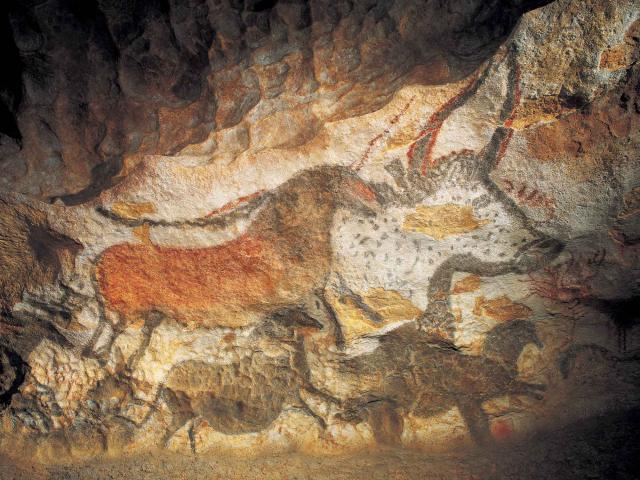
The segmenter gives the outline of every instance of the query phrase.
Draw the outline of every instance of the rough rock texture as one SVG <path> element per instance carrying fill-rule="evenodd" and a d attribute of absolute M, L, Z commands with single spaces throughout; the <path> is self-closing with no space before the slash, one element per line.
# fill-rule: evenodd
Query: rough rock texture
<path fill-rule="evenodd" d="M 77 2 L 59 1 L 11 2 L 3 7 L 3 41 L 13 68 L 1 80 L 0 155 L 0 453 L 52 464 L 160 450 L 202 455 L 355 454 L 364 450 L 442 452 L 525 444 L 530 435 L 544 436 L 564 425 L 590 425 L 638 408 L 640 401 L 640 63 L 640 7 L 633 0 L 292 2 L 276 1 Z"/>
<path fill-rule="evenodd" d="M 199 143 L 199 151 L 210 158 L 221 154 L 227 162 L 243 150 L 296 146 L 311 140 L 325 122 L 358 115 L 380 108 L 407 81 L 438 83 L 460 78 L 474 70 L 497 46 L 525 10 L 537 3 L 533 1 L 450 2 L 447 6 L 437 2 L 402 1 L 398 2 L 271 1 L 139 0 L 126 2 L 95 0 L 85 1 L 14 1 L 5 6 L 6 45 L 11 67 L 3 83 L 2 146 L 4 186 L 42 198 L 61 197 L 68 203 L 77 203 L 94 195 L 149 154 L 175 154 L 188 145 Z"/>

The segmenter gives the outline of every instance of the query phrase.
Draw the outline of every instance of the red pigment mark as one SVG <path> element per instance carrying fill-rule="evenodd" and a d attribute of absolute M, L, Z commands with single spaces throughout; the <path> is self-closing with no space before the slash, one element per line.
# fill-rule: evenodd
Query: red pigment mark
<path fill-rule="evenodd" d="M 553 199 L 533 188 L 530 188 L 526 183 L 515 182 L 506 178 L 502 178 L 501 181 L 504 186 L 504 190 L 513 197 L 514 197 L 522 204 L 535 208 L 544 208 L 547 212 L 549 218 L 553 217 L 555 213 L 555 203 Z"/>
<path fill-rule="evenodd" d="M 572 253 L 570 259 L 559 264 L 545 267 L 542 271 L 529 273 L 529 289 L 531 293 L 541 298 L 550 300 L 555 304 L 562 304 L 573 319 L 568 339 L 564 341 L 563 345 L 570 343 L 575 338 L 576 318 L 584 315 L 584 299 L 594 298 L 593 281 L 597 274 L 599 268 L 604 264 L 607 251 L 603 248 L 595 251 L 590 255 L 581 255 L 575 258 Z"/>
<path fill-rule="evenodd" d="M 419 142 L 428 135 L 431 135 L 428 141 L 422 163 L 422 174 L 426 175 L 427 164 L 433 165 L 434 161 L 431 157 L 433 147 L 434 147 L 437 137 L 446 117 L 445 112 L 451 108 L 457 100 L 471 89 L 479 78 L 480 72 L 476 72 L 462 90 L 448 100 L 435 111 L 429 118 L 418 136 L 410 146 L 407 152 L 408 164 L 410 168 L 413 166 L 414 152 Z"/>
<path fill-rule="evenodd" d="M 501 142 L 496 157 L 494 167 L 497 167 L 505 155 L 509 144 L 512 138 L 514 131 L 512 127 L 516 112 L 521 100 L 521 91 L 520 82 L 521 74 L 519 65 L 515 64 L 514 96 L 514 100 L 512 109 L 508 118 L 504 123 L 504 127 L 508 129 L 506 136 Z"/>
<path fill-rule="evenodd" d="M 495 162 L 494 166 L 497 166 L 501 161 L 505 155 L 509 144 L 513 135 L 513 129 L 509 128 L 505 137 L 501 142 L 497 153 Z"/>
<path fill-rule="evenodd" d="M 621 231 L 615 227 L 611 227 L 608 232 L 609 236 L 614 243 L 617 249 L 618 254 L 624 266 L 629 264 L 625 258 L 626 248 L 631 246 L 625 234 Z"/>
<path fill-rule="evenodd" d="M 434 131 L 427 144 L 424 157 L 422 161 L 421 168 L 421 174 L 424 176 L 427 172 L 427 167 L 435 165 L 435 161 L 432 157 L 432 151 L 434 147 L 439 133 L 442 126 L 442 122 Z"/>
<path fill-rule="evenodd" d="M 445 157 L 434 159 L 432 155 L 439 134 L 443 124 L 448 116 L 446 114 L 460 98 L 472 89 L 480 76 L 480 71 L 474 75 L 463 89 L 437 109 L 429 118 L 425 126 L 407 151 L 408 163 L 410 169 L 414 163 L 414 153 L 418 143 L 426 137 L 429 136 L 423 157 L 421 163 L 421 175 L 426 175 L 428 168 L 433 166 Z M 520 67 L 516 63 L 515 67 L 514 92 L 514 105 L 511 112 L 504 125 L 508 130 L 506 136 L 501 142 L 497 153 L 495 165 L 499 163 L 504 156 L 513 135 L 512 125 L 515 118 L 515 112 L 521 101 L 520 74 Z"/>
<path fill-rule="evenodd" d="M 491 433 L 493 437 L 497 440 L 503 440 L 510 437 L 513 433 L 513 429 L 510 423 L 506 421 L 502 420 L 497 420 L 492 424 L 491 429 Z"/>
<path fill-rule="evenodd" d="M 415 98 L 415 96 L 412 96 L 398 113 L 392 117 L 389 121 L 389 126 L 380 133 L 371 139 L 368 143 L 367 148 L 359 160 L 358 160 L 351 165 L 351 170 L 358 171 L 365 164 L 378 140 L 389 134 L 391 130 L 391 126 L 395 125 L 403 115 L 404 115 Z"/>
<path fill-rule="evenodd" d="M 272 298 L 283 273 L 276 248 L 273 243 L 260 237 L 244 235 L 228 243 L 200 249 L 184 249 L 143 244 L 117 244 L 105 250 L 96 269 L 96 278 L 101 292 L 108 306 L 126 318 L 134 318 L 137 313 L 157 309 L 178 315 L 182 312 L 209 311 L 216 308 L 227 313 L 264 303 L 266 298 Z"/>
<path fill-rule="evenodd" d="M 266 190 L 260 190 L 253 193 L 239 198 L 229 202 L 221 207 L 210 212 L 205 217 L 209 217 L 228 212 L 234 209 L 240 205 L 256 198 L 262 195 Z"/>
<path fill-rule="evenodd" d="M 354 193 L 359 197 L 367 201 L 372 202 L 376 201 L 377 199 L 375 192 L 367 185 L 363 182 L 358 180 L 350 179 L 345 182 L 346 184 L 346 188 L 350 189 Z"/>

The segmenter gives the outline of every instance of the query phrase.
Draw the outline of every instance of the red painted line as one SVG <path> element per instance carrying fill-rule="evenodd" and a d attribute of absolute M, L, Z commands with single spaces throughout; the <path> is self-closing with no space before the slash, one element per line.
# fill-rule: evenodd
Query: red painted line
<path fill-rule="evenodd" d="M 494 167 L 498 166 L 505 154 L 514 132 L 512 127 L 516 112 L 521 102 L 521 90 L 520 81 L 521 77 L 520 66 L 516 63 L 515 67 L 514 94 L 514 101 L 512 109 L 508 118 L 504 123 L 504 127 L 509 128 L 507 135 L 500 145 L 495 162 Z"/>
<path fill-rule="evenodd" d="M 501 141 L 500 146 L 497 153 L 494 167 L 498 165 L 506 153 L 506 151 L 513 135 L 513 129 L 508 129 L 508 131 L 506 137 Z"/>
<path fill-rule="evenodd" d="M 511 193 L 513 191 L 514 187 L 513 183 L 509 180 L 504 178 L 502 180 L 505 185 L 505 190 L 509 193 Z"/>
<path fill-rule="evenodd" d="M 526 186 L 527 185 L 523 184 L 520 189 L 517 193 L 517 195 L 520 199 L 521 198 L 525 195 L 526 191 Z"/>
<path fill-rule="evenodd" d="M 430 134 L 421 163 L 421 175 L 426 175 L 428 168 L 437 164 L 439 159 L 433 159 L 433 151 L 442 126 L 448 117 L 445 113 L 464 95 L 473 88 L 480 76 L 480 72 L 477 72 L 463 88 L 455 95 L 448 100 L 435 111 L 431 115 L 425 125 L 407 151 L 408 165 L 410 169 L 414 164 L 414 154 L 418 144 L 422 140 Z M 509 129 L 506 137 L 500 144 L 496 159 L 495 165 L 499 164 L 505 154 L 513 134 L 512 124 L 515 119 L 515 113 L 521 101 L 521 91 L 520 82 L 521 74 L 519 65 L 515 64 L 514 95 L 514 105 L 507 120 L 504 122 L 504 126 Z"/>
<path fill-rule="evenodd" d="M 449 115 L 444 115 L 452 106 L 457 100 L 471 89 L 480 77 L 480 72 L 476 72 L 465 86 L 455 95 L 449 99 L 431 114 L 425 125 L 420 132 L 407 151 L 408 165 L 410 169 L 414 164 L 414 152 L 418 143 L 428 135 L 431 135 L 426 147 L 426 150 L 422 160 L 421 172 L 425 176 L 428 164 L 433 165 L 435 162 L 431 159 L 432 150 L 434 146 L 441 127 Z"/>
<path fill-rule="evenodd" d="M 253 193 L 239 198 L 235 200 L 229 202 L 221 207 L 210 212 L 205 216 L 207 217 L 214 216 L 220 214 L 227 213 L 233 210 L 242 204 L 259 197 L 266 191 L 264 190 L 260 190 Z"/>
<path fill-rule="evenodd" d="M 353 163 L 350 168 L 355 171 L 357 171 L 362 168 L 368 159 L 375 145 L 380 139 L 389 134 L 391 130 L 390 127 L 386 127 L 383 131 L 374 137 L 368 142 L 368 146 L 361 158 Z M 404 115 L 415 98 L 415 96 L 412 96 L 398 113 L 391 118 L 388 123 L 392 125 L 396 124 L 403 115 Z"/>
<path fill-rule="evenodd" d="M 530 188 L 526 183 L 516 182 L 514 186 L 514 182 L 503 177 L 500 181 L 504 186 L 503 190 L 514 197 L 515 200 L 531 207 L 540 208 L 545 209 L 550 219 L 555 215 L 555 203 L 552 198 L 549 197 L 535 188 Z"/>
<path fill-rule="evenodd" d="M 428 166 L 432 166 L 436 163 L 432 158 L 432 151 L 434 147 L 443 122 L 442 122 L 434 129 L 431 135 L 425 149 L 425 153 L 422 161 L 421 168 L 421 173 L 424 177 L 426 175 Z"/>
<path fill-rule="evenodd" d="M 609 229 L 608 233 L 610 238 L 614 242 L 618 249 L 618 253 L 623 260 L 624 261 L 626 245 L 626 240 L 623 233 L 614 227 L 614 228 Z"/>

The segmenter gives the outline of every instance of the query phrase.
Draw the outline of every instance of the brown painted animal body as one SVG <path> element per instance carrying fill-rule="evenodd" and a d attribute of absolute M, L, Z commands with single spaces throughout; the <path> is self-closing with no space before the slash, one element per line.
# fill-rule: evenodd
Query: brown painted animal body
<path fill-rule="evenodd" d="M 345 418 L 356 421 L 367 419 L 372 426 L 377 437 L 388 440 L 395 436 L 398 440 L 401 432 L 400 416 L 397 412 L 410 413 L 419 417 L 426 418 L 445 412 L 456 405 L 469 428 L 471 436 L 480 444 L 490 441 L 488 419 L 481 406 L 482 402 L 502 395 L 517 394 L 540 398 L 545 386 L 528 383 L 518 380 L 515 365 L 516 355 L 526 343 L 540 343 L 536 336 L 528 335 L 534 331 L 523 324 L 516 324 L 510 331 L 488 336 L 493 345 L 486 349 L 492 356 L 475 356 L 462 353 L 453 344 L 429 336 L 417 329 L 415 325 L 409 324 L 379 338 L 379 347 L 369 354 L 347 360 L 342 367 L 344 374 L 356 373 L 361 380 L 361 394 L 347 402 Z M 512 336 L 513 345 L 509 345 L 504 359 L 497 358 L 495 347 L 503 347 L 507 336 Z M 375 431 L 377 426 L 381 431 Z"/>
<path fill-rule="evenodd" d="M 158 398 L 163 401 L 171 412 L 171 421 L 164 438 L 165 445 L 179 428 L 190 423 L 189 434 L 192 448 L 195 452 L 194 427 L 199 422 L 204 422 L 216 431 L 227 434 L 235 434 L 257 432 L 268 428 L 285 408 L 297 408 L 311 415 L 324 427 L 324 421 L 309 409 L 300 393 L 305 390 L 306 395 L 328 397 L 313 387 L 304 349 L 304 337 L 324 327 L 300 309 L 291 309 L 277 314 L 265 320 L 252 334 L 252 341 L 257 345 L 265 342 L 271 345 L 270 354 L 260 350 L 254 351 L 229 364 L 215 364 L 193 360 L 174 365 L 160 389 Z"/>
<path fill-rule="evenodd" d="M 340 167 L 324 167 L 303 172 L 272 192 L 253 222 L 243 235 L 227 243 L 205 248 L 181 248 L 158 246 L 150 244 L 121 244 L 110 247 L 102 255 L 97 265 L 96 280 L 107 307 L 119 314 L 125 325 L 137 321 L 150 311 L 159 312 L 185 324 L 200 326 L 223 326 L 238 327 L 250 324 L 287 306 L 302 304 L 310 294 L 324 287 L 331 261 L 330 230 L 334 213 L 339 205 L 351 204 L 357 196 L 363 203 L 375 201 L 375 194 L 348 169 Z"/>

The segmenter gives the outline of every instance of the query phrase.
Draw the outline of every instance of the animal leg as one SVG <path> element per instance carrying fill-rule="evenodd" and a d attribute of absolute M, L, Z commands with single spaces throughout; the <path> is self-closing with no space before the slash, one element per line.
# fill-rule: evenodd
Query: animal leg
<path fill-rule="evenodd" d="M 463 397 L 459 397 L 457 403 L 461 414 L 469 430 L 470 435 L 477 445 L 482 446 L 486 446 L 492 444 L 493 440 L 490 433 L 488 417 L 482 409 L 479 400 L 473 398 Z"/>
<path fill-rule="evenodd" d="M 195 432 L 196 428 L 200 423 L 201 422 L 196 422 L 193 418 L 190 423 L 191 423 L 188 430 L 188 435 L 190 443 L 190 447 L 193 454 L 195 455 L 196 453 L 196 445 Z"/>
<path fill-rule="evenodd" d="M 122 320 L 116 325 L 113 324 L 107 319 L 106 310 L 102 299 L 98 298 L 98 325 L 91 337 L 81 352 L 82 356 L 96 359 L 103 367 L 107 361 L 107 356 L 111 350 L 113 344 L 121 330 Z M 96 346 L 107 325 L 111 328 L 111 336 L 106 346 L 96 351 Z"/>
<path fill-rule="evenodd" d="M 299 408 L 304 412 L 312 417 L 318 424 L 322 430 L 326 430 L 326 423 L 322 416 L 317 413 L 301 398 L 299 400 L 301 404 Z"/>
<path fill-rule="evenodd" d="M 162 388 L 161 395 L 167 406 L 171 412 L 171 423 L 168 427 L 162 441 L 162 447 L 167 448 L 169 442 L 176 432 L 181 428 L 189 421 L 193 419 L 193 413 L 189 401 L 182 395 L 167 388 Z M 189 437 L 193 451 L 195 448 L 192 430 L 194 425 L 190 426 Z"/>
<path fill-rule="evenodd" d="M 400 445 L 402 434 L 404 427 L 403 417 L 397 411 L 396 405 L 392 402 L 388 401 L 378 401 L 367 404 L 366 409 L 368 420 L 377 443 L 384 445 Z"/>
<path fill-rule="evenodd" d="M 447 301 L 431 301 L 423 314 L 419 317 L 417 322 L 420 329 L 425 332 L 430 336 L 443 339 L 449 341 L 453 341 L 455 329 L 455 317 L 451 312 Z"/>
<path fill-rule="evenodd" d="M 162 313 L 156 311 L 148 312 L 148 314 L 142 329 L 143 336 L 143 340 L 141 344 L 135 352 L 129 359 L 127 366 L 130 371 L 133 371 L 139 361 L 144 355 L 151 341 L 151 338 L 155 330 L 160 324 L 164 317 Z M 111 341 L 112 344 L 115 339 L 115 333 L 114 337 Z"/>
<path fill-rule="evenodd" d="M 98 356 L 94 350 L 95 345 L 97 341 L 102 334 L 104 330 L 106 321 L 101 314 L 98 325 L 95 330 L 91 337 L 87 343 L 84 347 L 82 351 L 82 356 L 94 358 L 94 357 Z"/>
<path fill-rule="evenodd" d="M 313 405 L 320 406 L 324 405 L 324 408 L 320 407 L 321 410 L 325 410 L 324 415 L 328 414 L 331 406 L 339 406 L 340 402 L 335 398 L 319 389 L 312 383 L 310 367 L 307 362 L 303 341 L 299 341 L 299 346 L 294 356 L 292 367 L 298 377 L 299 387 L 297 397 L 304 410 L 316 419 L 322 428 L 326 429 L 326 423 L 321 415 L 317 414 L 313 408 L 309 405 L 309 400 Z"/>
<path fill-rule="evenodd" d="M 342 278 L 340 276 L 340 291 L 341 295 L 350 298 L 365 315 L 374 323 L 379 325 L 383 324 L 384 320 L 380 314 L 373 309 L 368 305 L 366 303 L 359 294 L 356 293 L 348 287 Z"/>

